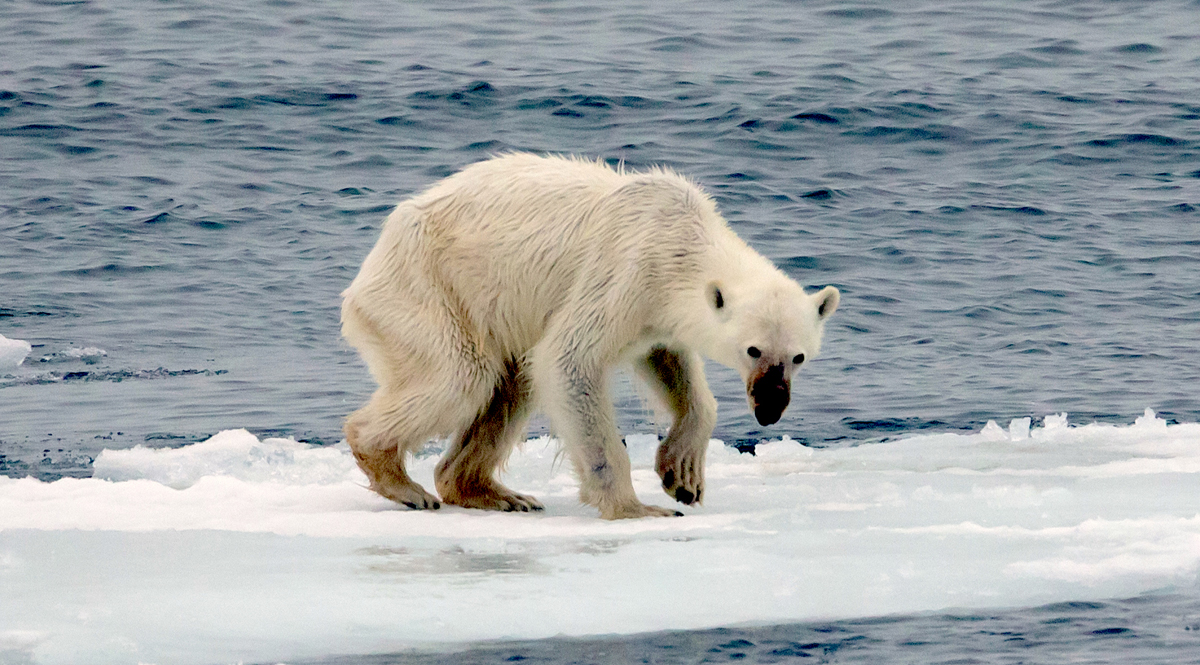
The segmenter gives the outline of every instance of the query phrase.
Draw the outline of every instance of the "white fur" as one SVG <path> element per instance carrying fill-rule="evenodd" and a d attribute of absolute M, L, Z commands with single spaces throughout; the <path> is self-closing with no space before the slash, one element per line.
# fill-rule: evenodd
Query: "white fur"
<path fill-rule="evenodd" d="M 525 419 L 534 404 L 547 412 L 581 479 L 581 499 L 611 518 L 675 513 L 640 503 L 635 494 L 608 392 L 608 372 L 619 362 L 634 362 L 672 409 L 677 419 L 659 452 L 658 469 L 668 493 L 687 503 L 703 498 L 703 455 L 715 420 L 716 403 L 703 378 L 702 355 L 752 376 L 756 363 L 745 351 L 752 345 L 772 358 L 813 357 L 819 351 L 824 321 L 837 306 L 838 293 L 831 287 L 811 296 L 732 233 L 709 197 L 687 180 L 666 170 L 625 174 L 599 163 L 515 153 L 473 165 L 398 206 L 387 219 L 380 238 L 343 298 L 343 334 L 360 352 L 380 387 L 370 402 L 347 420 L 347 438 L 377 492 L 413 507 L 437 507 L 438 501 L 409 479 L 404 470 L 405 455 L 434 436 L 458 437 L 438 470 L 437 485 L 444 501 L 476 507 L 511 510 L 540 509 L 540 504 L 499 484 L 494 475 L 513 444 L 523 438 Z M 719 288 L 723 307 L 713 303 Z"/>

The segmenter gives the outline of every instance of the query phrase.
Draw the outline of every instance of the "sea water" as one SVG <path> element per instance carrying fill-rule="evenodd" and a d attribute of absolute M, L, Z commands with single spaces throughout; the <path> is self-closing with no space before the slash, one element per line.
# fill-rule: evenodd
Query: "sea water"
<path fill-rule="evenodd" d="M 973 623 L 918 613 L 956 607 L 1040 609 L 994 611 L 985 631 L 1018 631 L 1033 646 L 1019 658 L 1053 662 L 1073 648 L 1097 660 L 1180 661 L 1178 646 L 1197 647 L 1196 434 L 1200 365 L 1200 7 L 1193 2 L 726 3 L 176 2 L 15 2 L 0 7 L 0 404 L 0 492 L 5 510 L 0 538 L 0 654 L 46 663 L 95 650 L 96 659 L 204 662 L 381 653 L 420 643 L 603 634 L 901 614 L 896 621 L 793 625 L 795 654 L 850 658 L 810 632 L 825 627 L 888 644 L 935 643 L 866 653 L 864 659 L 984 659 Z M 730 459 L 780 483 L 714 482 L 707 506 L 641 540 L 592 524 L 534 420 L 527 482 L 553 509 L 546 517 L 399 513 L 358 494 L 354 468 L 314 479 L 312 465 L 348 465 L 339 425 L 374 389 L 364 366 L 338 336 L 338 301 L 395 202 L 474 161 L 510 149 L 587 155 L 635 169 L 662 164 L 686 174 L 712 193 L 736 231 L 807 288 L 835 284 L 844 294 L 819 358 L 801 372 L 785 419 L 768 429 L 753 422 L 735 373 L 713 365 L 708 376 L 721 405 L 715 445 L 759 453 Z M 329 592 L 343 638 L 311 641 L 305 601 L 269 606 L 274 649 L 254 650 L 222 613 L 252 590 L 272 593 L 271 555 L 289 563 L 301 588 Z M 627 574 L 629 606 L 596 600 L 584 617 L 553 603 L 553 621 L 528 600 L 527 623 L 452 630 L 477 611 L 453 590 L 478 575 L 480 598 L 539 598 L 537 588 L 586 591 Z M 812 602 L 766 601 L 767 590 L 748 583 L 741 613 L 720 611 L 719 596 L 698 595 L 685 613 L 667 580 L 714 583 L 758 562 Z M 442 597 L 444 621 L 415 635 L 363 617 L 407 613 L 365 562 L 374 555 L 386 571 L 415 565 L 425 599 Z M 306 500 L 352 524 L 362 512 L 384 521 L 351 533 L 308 533 L 252 509 Z M 619 425 L 632 437 L 664 432 L 628 377 L 617 376 Z M 683 662 L 719 657 L 721 644 L 786 638 L 679 633 Z M 1071 433 L 1051 456 L 1020 443 L 1064 428 Z M 220 455 L 198 444 L 226 431 L 246 446 Z M 284 477 L 236 477 L 255 462 L 274 461 Z M 1088 626 L 1061 638 L 1033 639 L 1046 625 Z M 249 572 L 218 556 L 225 545 L 249 553 Z M 205 610 L 175 623 L 160 608 L 173 604 Z M 904 587 L 863 576 L 888 562 Z M 89 566 L 100 562 L 108 581 L 88 597 Z M 604 559 L 592 578 L 565 551 Z M 767 450 L 791 445 L 792 466 L 774 467 Z M 115 599 L 147 597 L 160 604 L 140 614 Z M 639 479 L 643 499 L 665 505 L 650 477 Z M 526 565 L 560 587 L 504 571 Z M 523 655 L 573 659 L 557 644 Z M 1007 457 L 985 448 L 1003 440 L 1018 446 Z M 765 660 L 776 647 L 729 652 Z M 936 575 L 937 551 L 959 572 Z M 152 456 L 177 450 L 200 466 Z M 157 520 L 143 521 L 145 503 L 164 506 Z M 461 542 L 421 530 L 459 529 Z M 854 476 L 844 454 L 876 475 Z M 632 571 L 649 557 L 660 577 Z M 351 570 L 359 582 L 319 581 Z M 375 599 L 356 615 L 354 593 Z M 162 475 L 172 463 L 195 477 Z"/>

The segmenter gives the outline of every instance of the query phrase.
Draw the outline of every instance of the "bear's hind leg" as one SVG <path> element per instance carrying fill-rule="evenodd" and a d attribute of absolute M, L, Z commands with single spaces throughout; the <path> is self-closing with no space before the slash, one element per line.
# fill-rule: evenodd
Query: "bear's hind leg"
<path fill-rule="evenodd" d="M 659 346 L 651 350 L 638 368 L 652 386 L 657 389 L 674 415 L 674 420 L 667 438 L 660 444 L 656 457 L 656 470 L 662 481 L 663 489 L 668 495 L 685 504 L 701 503 L 703 499 L 705 458 L 709 440 L 716 420 L 716 403 L 703 375 L 703 360 L 695 353 L 682 353 Z"/>
<path fill-rule="evenodd" d="M 543 505 L 533 497 L 517 493 L 496 481 L 496 474 L 524 432 L 529 413 L 530 384 L 520 361 L 510 360 L 505 366 L 496 384 L 490 400 L 470 425 L 457 439 L 436 467 L 435 480 L 439 493 L 445 503 L 486 510 L 519 511 L 543 511 Z"/>
<path fill-rule="evenodd" d="M 438 509 L 441 502 L 408 476 L 405 463 L 406 457 L 426 442 L 452 428 L 454 402 L 469 401 L 466 395 L 446 395 L 434 387 L 409 385 L 404 387 L 379 388 L 367 405 L 350 415 L 344 427 L 348 443 L 360 467 L 367 476 L 372 490 L 387 498 L 414 509 Z"/>

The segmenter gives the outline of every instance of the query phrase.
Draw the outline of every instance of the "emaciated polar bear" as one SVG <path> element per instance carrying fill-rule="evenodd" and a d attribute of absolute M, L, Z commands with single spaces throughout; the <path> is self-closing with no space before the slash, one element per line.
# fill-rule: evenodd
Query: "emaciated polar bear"
<path fill-rule="evenodd" d="M 387 218 L 378 241 L 343 297 L 342 334 L 361 354 L 379 386 L 368 404 L 347 418 L 346 438 L 375 492 L 412 508 L 439 508 L 440 502 L 407 475 L 406 455 L 435 436 L 454 437 L 435 471 L 436 488 L 445 503 L 492 510 L 541 510 L 540 502 L 501 485 L 495 476 L 524 431 L 532 406 L 544 408 L 575 466 L 583 502 L 597 507 L 604 519 L 681 514 L 639 502 L 631 482 L 630 463 L 617 428 L 608 385 L 610 370 L 621 361 L 631 361 L 669 406 L 675 420 L 656 454 L 656 470 L 668 495 L 687 505 L 703 499 L 705 454 L 716 416 L 716 403 L 703 375 L 703 355 L 741 372 L 750 404 L 760 424 L 774 424 L 790 400 L 790 380 L 799 366 L 819 353 L 824 323 L 839 304 L 839 292 L 832 285 L 811 296 L 728 229 L 711 199 L 688 180 L 665 170 L 626 174 L 602 164 L 567 158 L 512 153 L 473 165 L 399 205 Z"/>

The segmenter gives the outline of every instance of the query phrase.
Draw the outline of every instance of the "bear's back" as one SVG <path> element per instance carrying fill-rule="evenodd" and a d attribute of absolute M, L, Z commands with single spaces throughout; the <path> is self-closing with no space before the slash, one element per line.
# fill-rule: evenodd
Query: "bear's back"
<path fill-rule="evenodd" d="M 690 269 L 685 263 L 711 240 L 712 225 L 725 227 L 710 199 L 687 180 L 668 171 L 625 174 L 601 163 L 563 157 L 544 157 L 522 153 L 505 155 L 470 166 L 400 205 L 388 220 L 381 244 L 391 239 L 400 244 L 386 249 L 410 276 L 397 283 L 426 283 L 442 292 L 438 299 L 459 312 L 456 319 L 490 336 L 510 351 L 520 351 L 538 340 L 551 314 L 579 297 L 610 298 L 619 292 L 660 290 L 647 280 L 669 279 L 676 287 L 679 281 L 671 272 Z"/>
<path fill-rule="evenodd" d="M 636 254 L 649 261 L 662 250 L 664 256 L 679 255 L 683 246 L 702 242 L 700 226 L 723 223 L 708 198 L 686 179 L 666 171 L 625 174 L 600 163 L 565 157 L 547 157 L 517 153 L 477 163 L 439 183 L 407 203 L 415 209 L 428 249 L 437 254 L 451 277 L 461 274 L 464 283 L 476 284 L 544 281 L 559 285 L 569 272 L 573 272 L 609 253 Z"/>

